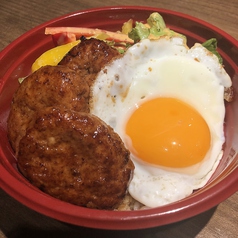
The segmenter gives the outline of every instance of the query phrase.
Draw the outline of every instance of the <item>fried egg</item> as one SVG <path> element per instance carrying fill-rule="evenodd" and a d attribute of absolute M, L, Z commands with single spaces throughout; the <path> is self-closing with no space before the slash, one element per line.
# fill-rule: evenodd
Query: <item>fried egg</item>
<path fill-rule="evenodd" d="M 129 187 L 129 192 L 133 198 L 148 207 L 156 207 L 177 201 L 186 197 L 195 190 L 204 186 L 212 176 L 222 156 L 222 146 L 225 140 L 223 126 L 225 114 L 224 97 L 224 87 L 231 87 L 231 79 L 219 63 L 217 57 L 204 48 L 201 44 L 197 43 L 189 49 L 183 38 L 178 37 L 168 38 L 164 37 L 157 40 L 143 40 L 129 48 L 123 56 L 105 67 L 98 75 L 92 89 L 91 112 L 99 117 L 112 127 L 120 136 L 131 153 L 131 158 L 135 165 L 134 175 Z"/>

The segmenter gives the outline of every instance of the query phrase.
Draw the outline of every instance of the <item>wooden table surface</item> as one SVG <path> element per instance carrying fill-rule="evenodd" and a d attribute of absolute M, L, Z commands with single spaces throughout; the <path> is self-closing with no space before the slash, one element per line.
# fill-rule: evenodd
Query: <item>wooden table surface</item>
<path fill-rule="evenodd" d="M 5 237 L 116 237 L 217 237 L 238 237 L 238 192 L 216 207 L 206 212 L 187 220 L 166 226 L 143 230 L 135 231 L 111 231 L 97 230 L 88 228 L 71 226 L 47 217 L 29 209 L 12 198 L 0 189 L 0 238 Z M 123 0 L 117 1 L 103 0 L 105 1 L 91 0 L 72 0 L 68 1 L 58 0 L 17 0 L 1 0 L 0 9 L 0 24 L 1 28 L 0 39 L 0 50 L 1 50 L 22 34 L 41 23 L 64 14 L 90 8 L 117 5 L 133 5 L 150 6 L 168 9 L 185 13 L 206 21 L 222 29 L 238 40 L 238 16 L 237 12 L 238 8 L 238 0 L 215 0 L 211 1 L 205 0 L 183 0 L 179 1 L 169 0 L 153 0 L 149 1 L 143 0 L 135 0 L 127 1 Z"/>

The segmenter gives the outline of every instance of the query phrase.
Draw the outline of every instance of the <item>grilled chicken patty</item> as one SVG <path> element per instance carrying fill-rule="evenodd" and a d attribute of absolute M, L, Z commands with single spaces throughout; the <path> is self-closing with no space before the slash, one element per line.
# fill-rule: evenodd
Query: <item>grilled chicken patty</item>
<path fill-rule="evenodd" d="M 18 157 L 18 166 L 23 175 L 30 180 L 30 182 L 45 192 L 57 198 L 74 204 L 91 208 L 107 209 L 111 209 L 116 207 L 120 204 L 126 193 L 128 184 L 131 178 L 134 166 L 129 157 L 129 151 L 125 148 L 123 143 L 119 136 L 113 130 L 100 119 L 92 114 L 81 112 L 77 112 L 62 108 L 50 107 L 38 112 L 35 121 L 31 123 L 26 131 L 26 134 L 20 141 Z"/>
<path fill-rule="evenodd" d="M 103 41 L 96 39 L 92 38 L 87 40 L 83 36 L 80 43 L 72 48 L 59 63 L 59 65 L 65 65 L 71 69 L 75 71 L 79 71 L 79 72 L 87 81 L 90 87 L 91 86 L 98 72 L 108 63 L 114 58 L 120 55 L 118 51 L 107 44 Z"/>
<path fill-rule="evenodd" d="M 130 159 L 129 152 L 118 135 L 99 118 L 90 114 L 89 106 L 90 94 L 90 87 L 96 76 L 97 72 L 119 54 L 116 50 L 108 46 L 105 42 L 94 39 L 87 40 L 83 39 L 80 44 L 74 47 L 64 58 L 58 66 L 45 66 L 39 69 L 25 79 L 14 95 L 8 120 L 8 137 L 17 158 L 19 171 L 34 185 L 49 195 L 70 203 L 91 208 L 106 209 L 113 209 L 118 207 L 127 193 L 127 189 L 134 170 L 134 165 Z"/>
<path fill-rule="evenodd" d="M 67 108 L 77 111 L 89 112 L 89 96 L 90 90 L 88 84 L 74 71 L 65 66 L 44 66 L 27 77 L 20 86 L 14 95 L 8 120 L 8 133 L 9 139 L 13 148 L 17 153 L 18 149 L 18 144 L 21 137 L 24 136 L 26 127 L 34 115 L 34 113 L 43 108 L 50 106 L 60 105 Z"/>

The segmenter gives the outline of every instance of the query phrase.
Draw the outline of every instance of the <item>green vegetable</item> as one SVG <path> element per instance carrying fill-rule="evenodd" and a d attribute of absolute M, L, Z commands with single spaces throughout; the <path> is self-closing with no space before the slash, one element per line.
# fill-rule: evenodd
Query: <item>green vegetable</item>
<path fill-rule="evenodd" d="M 156 13 L 152 13 L 147 20 L 147 22 L 150 27 L 150 31 L 153 35 L 157 36 L 156 35 L 162 36 L 160 35 L 164 33 L 162 33 L 165 28 L 166 30 L 166 25 L 164 21 L 162 16 L 158 13 L 154 12 Z"/>
<path fill-rule="evenodd" d="M 22 78 L 18 78 L 19 83 L 21 84 L 24 80 L 26 77 L 20 77 Z"/>
<path fill-rule="evenodd" d="M 155 12 L 151 14 L 147 20 L 147 24 L 144 24 L 140 22 L 136 22 L 135 25 L 135 26 L 128 34 L 129 37 L 135 41 L 133 42 L 137 42 L 144 39 L 157 39 L 161 37 L 162 36 L 166 36 L 171 37 L 176 36 L 180 36 L 185 38 L 186 37 L 182 35 L 167 28 L 162 16 L 159 13 Z"/>
<path fill-rule="evenodd" d="M 217 49 L 217 40 L 214 38 L 212 38 L 208 40 L 202 44 L 205 48 L 217 56 L 220 63 L 221 64 L 223 64 L 223 60 L 221 56 L 218 52 Z"/>
<path fill-rule="evenodd" d="M 128 33 L 128 36 L 136 42 L 137 42 L 143 39 L 147 39 L 150 33 L 149 28 L 144 25 L 143 23 L 137 22 L 136 21 L 135 26 L 131 31 L 131 32 Z"/>
<path fill-rule="evenodd" d="M 144 24 L 140 22 L 136 22 L 134 27 L 128 34 L 129 37 L 134 40 L 135 43 L 141 41 L 139 40 L 148 39 L 158 39 L 162 36 L 173 37 L 177 36 L 182 37 L 184 38 L 186 43 L 186 37 L 183 35 L 171 30 L 167 28 L 162 16 L 159 13 L 155 12 L 151 14 L 147 20 L 147 24 Z M 217 48 L 217 40 L 214 38 L 210 38 L 212 39 L 208 40 L 202 44 L 204 47 L 217 56 L 220 63 L 221 64 L 223 64 L 223 60 L 220 54 L 218 53 Z"/>

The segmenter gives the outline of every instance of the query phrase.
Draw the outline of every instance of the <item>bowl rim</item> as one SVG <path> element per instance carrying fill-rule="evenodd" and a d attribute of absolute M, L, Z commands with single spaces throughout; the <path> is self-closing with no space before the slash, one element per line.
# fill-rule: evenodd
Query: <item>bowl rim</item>
<path fill-rule="evenodd" d="M 0 163 L 0 187 L 17 200 L 30 208 L 43 214 L 62 221 L 76 225 L 104 229 L 122 230 L 141 229 L 163 225 L 179 221 L 194 216 L 207 210 L 215 206 L 230 196 L 238 190 L 238 162 L 236 168 L 229 172 L 227 176 L 224 180 L 220 181 L 212 187 L 200 194 L 188 198 L 184 200 L 157 208 L 137 211 L 108 211 L 91 209 L 80 207 L 61 201 L 43 193 L 39 193 L 39 191 L 27 185 L 15 177 Z M 191 16 L 186 14 L 161 8 L 141 6 L 107 6 L 77 11 L 54 18 L 39 25 L 28 31 L 16 39 L 0 52 L 0 62 L 9 51 L 12 47 L 21 43 L 21 41 L 40 29 L 44 28 L 50 24 L 83 14 L 105 11 L 141 10 L 156 11 L 162 13 L 167 13 L 199 23 L 208 27 L 224 37 L 238 48 L 238 41 L 233 37 L 217 27 L 200 19 Z M 221 187 L 226 186 L 225 192 Z M 49 204 L 50 209 L 44 205 Z M 55 203 L 59 206 L 55 209 Z M 32 194 L 30 198 L 26 195 Z M 188 206 L 188 200 L 190 204 Z"/>

